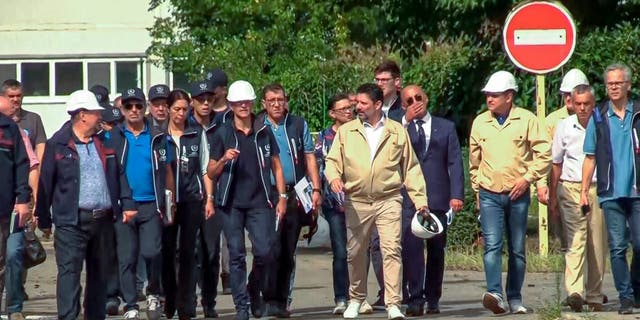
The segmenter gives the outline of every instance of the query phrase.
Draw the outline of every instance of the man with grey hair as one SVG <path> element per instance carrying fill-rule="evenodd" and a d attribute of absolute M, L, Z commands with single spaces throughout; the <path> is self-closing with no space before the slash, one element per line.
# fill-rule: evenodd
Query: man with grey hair
<path fill-rule="evenodd" d="M 550 194 L 550 208 L 552 216 L 559 217 L 563 225 L 564 235 L 569 245 L 565 254 L 565 286 L 568 296 L 567 302 L 574 312 L 581 312 L 583 308 L 583 290 L 589 311 L 603 311 L 603 297 L 602 285 L 605 269 L 606 243 L 606 231 L 600 206 L 593 206 L 591 212 L 582 211 L 580 206 L 582 175 L 582 167 L 585 156 L 583 152 L 583 146 L 586 128 L 595 106 L 595 95 L 592 87 L 585 84 L 579 84 L 573 89 L 568 104 L 575 113 L 566 118 L 558 123 L 553 139 L 552 150 L 552 168 Z M 597 198 L 595 176 L 590 182 L 588 198 L 591 203 L 595 203 Z M 586 288 L 584 283 L 586 277 Z"/>
<path fill-rule="evenodd" d="M 580 205 L 584 207 L 586 212 L 596 205 L 589 197 L 593 175 L 596 170 L 598 203 L 603 211 L 607 229 L 612 274 L 620 302 L 619 314 L 633 314 L 634 300 L 640 293 L 632 287 L 632 274 L 638 271 L 630 272 L 626 257 L 626 253 L 630 237 L 635 257 L 640 251 L 640 195 L 638 191 L 640 184 L 638 177 L 640 173 L 635 168 L 640 165 L 640 141 L 637 133 L 640 129 L 640 118 L 636 117 L 640 109 L 640 103 L 630 100 L 629 95 L 631 87 L 631 71 L 625 64 L 612 64 L 605 69 L 604 77 L 608 99 L 601 104 L 590 119 L 587 127 L 583 150 L 586 156 L 582 168 L 582 181 Z"/>

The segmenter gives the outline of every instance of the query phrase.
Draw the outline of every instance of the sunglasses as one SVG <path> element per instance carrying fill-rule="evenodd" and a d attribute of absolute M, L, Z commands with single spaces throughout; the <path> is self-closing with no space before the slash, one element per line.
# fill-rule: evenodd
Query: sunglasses
<path fill-rule="evenodd" d="M 206 93 L 195 97 L 193 99 L 197 100 L 198 102 L 202 104 L 206 102 L 212 103 L 215 99 L 215 95 L 214 95 Z"/>
<path fill-rule="evenodd" d="M 123 106 L 125 110 L 131 110 L 135 107 L 137 110 L 141 110 L 145 107 L 143 105 L 138 103 L 134 104 L 130 104 L 128 103 Z"/>
<path fill-rule="evenodd" d="M 407 106 L 409 106 L 414 104 L 414 102 L 419 102 L 423 101 L 423 97 L 419 94 L 418 94 L 413 97 L 409 97 L 406 101 Z"/>

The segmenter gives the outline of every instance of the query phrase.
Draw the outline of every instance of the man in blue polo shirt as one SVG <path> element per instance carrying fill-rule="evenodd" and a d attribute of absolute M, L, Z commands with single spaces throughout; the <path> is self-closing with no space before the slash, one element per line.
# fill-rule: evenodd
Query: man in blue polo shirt
<path fill-rule="evenodd" d="M 143 116 L 146 106 L 144 93 L 138 88 L 126 89 L 122 94 L 123 113 L 126 121 L 111 133 L 111 139 L 123 167 L 132 192 L 132 198 L 137 203 L 138 213 L 134 216 L 124 216 L 115 223 L 120 276 L 120 285 L 125 305 L 124 319 L 139 319 L 136 284 L 136 270 L 139 254 L 144 260 L 143 266 L 147 268 L 147 319 L 159 319 L 161 315 L 160 300 L 161 255 L 162 213 L 164 209 L 164 194 L 167 172 L 166 137 L 159 127 L 150 125 Z"/>
<path fill-rule="evenodd" d="M 314 146 L 306 120 L 301 117 L 290 114 L 286 108 L 287 100 L 284 89 L 280 84 L 274 83 L 264 87 L 262 91 L 262 103 L 266 112 L 256 120 L 259 125 L 266 125 L 271 129 L 281 152 L 280 158 L 288 195 L 287 214 L 280 223 L 276 240 L 273 246 L 273 252 L 276 262 L 269 269 L 268 285 L 264 295 L 267 306 L 267 314 L 287 319 L 290 315 L 288 308 L 289 302 L 290 288 L 295 270 L 295 252 L 302 225 L 313 225 L 315 221 L 316 210 L 321 204 L 321 185 L 314 150 Z M 295 184 L 306 176 L 313 186 L 312 198 L 313 212 L 306 213 L 299 204 L 294 189 Z M 271 184 L 275 185 L 274 177 Z"/>
<path fill-rule="evenodd" d="M 640 118 L 636 117 L 640 109 L 640 103 L 628 99 L 631 86 L 631 71 L 627 66 L 620 64 L 612 64 L 605 71 L 605 82 L 608 98 L 594 112 L 588 124 L 583 148 L 586 155 L 583 165 L 583 172 L 580 205 L 585 206 L 593 206 L 598 204 L 589 203 L 589 189 L 594 172 L 597 166 L 597 187 L 598 201 L 603 211 L 608 233 L 611 266 L 615 287 L 619 294 L 620 305 L 619 314 L 632 314 L 634 305 L 634 294 L 640 294 L 632 288 L 632 279 L 626 257 L 630 236 L 635 258 L 640 251 L 640 201 L 638 172 L 635 167 L 640 166 L 640 142 L 637 135 L 640 130 Z"/>

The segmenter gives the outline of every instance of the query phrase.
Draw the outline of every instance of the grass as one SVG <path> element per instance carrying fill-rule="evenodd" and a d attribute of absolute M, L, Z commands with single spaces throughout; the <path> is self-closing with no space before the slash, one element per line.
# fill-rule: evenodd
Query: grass
<path fill-rule="evenodd" d="M 458 270 L 483 271 L 483 256 L 481 251 L 468 249 L 467 251 L 459 250 L 448 251 L 445 257 L 445 266 L 450 270 Z M 542 273 L 559 273 L 564 271 L 564 259 L 562 255 L 553 253 L 548 255 L 547 257 L 542 257 L 537 254 L 537 252 L 529 252 L 526 257 L 527 261 L 527 272 Z M 502 265 L 503 272 L 507 270 L 507 264 L 508 256 L 503 254 Z"/>

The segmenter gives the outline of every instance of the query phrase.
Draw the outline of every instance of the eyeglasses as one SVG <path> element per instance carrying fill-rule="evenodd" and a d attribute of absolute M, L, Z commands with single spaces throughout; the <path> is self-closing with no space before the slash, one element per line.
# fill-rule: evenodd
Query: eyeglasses
<path fill-rule="evenodd" d="M 264 100 L 270 105 L 281 105 L 285 103 L 287 101 L 283 98 L 275 98 L 273 99 Z"/>
<path fill-rule="evenodd" d="M 624 84 L 628 82 L 629 81 L 619 81 L 615 82 L 607 82 L 606 85 L 609 88 L 621 87 Z"/>
<path fill-rule="evenodd" d="M 378 77 L 374 78 L 374 80 L 376 83 L 387 83 L 393 79 L 394 78 L 380 78 Z"/>
<path fill-rule="evenodd" d="M 345 113 L 352 113 L 355 108 L 355 106 L 350 106 L 342 108 L 338 109 L 334 109 L 330 111 Z"/>
<path fill-rule="evenodd" d="M 130 111 L 128 110 L 132 110 L 134 107 L 138 110 L 142 110 L 144 107 L 143 105 L 138 103 L 134 104 L 133 104 L 128 103 L 123 105 L 124 109 Z"/>
<path fill-rule="evenodd" d="M 202 104 L 206 102 L 212 103 L 214 101 L 215 97 L 215 95 L 214 95 L 206 93 L 195 97 L 193 98 Z"/>
<path fill-rule="evenodd" d="M 406 100 L 406 105 L 409 106 L 413 105 L 415 101 L 416 102 L 420 102 L 424 100 L 423 99 L 422 95 L 418 94 L 417 93 L 414 97 L 410 97 L 407 99 Z"/>

